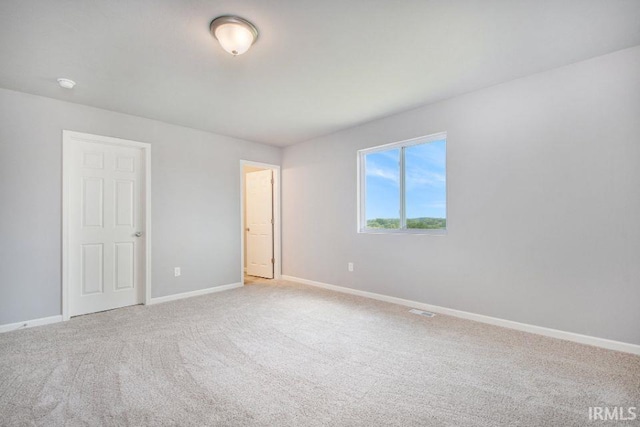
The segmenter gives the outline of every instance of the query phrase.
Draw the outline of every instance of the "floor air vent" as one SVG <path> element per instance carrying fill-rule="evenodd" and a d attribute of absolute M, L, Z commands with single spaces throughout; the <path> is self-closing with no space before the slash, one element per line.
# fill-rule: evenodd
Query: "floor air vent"
<path fill-rule="evenodd" d="M 416 309 L 412 309 L 408 311 L 411 313 L 416 314 L 426 317 L 434 317 L 435 315 L 434 313 L 426 311 Z"/>

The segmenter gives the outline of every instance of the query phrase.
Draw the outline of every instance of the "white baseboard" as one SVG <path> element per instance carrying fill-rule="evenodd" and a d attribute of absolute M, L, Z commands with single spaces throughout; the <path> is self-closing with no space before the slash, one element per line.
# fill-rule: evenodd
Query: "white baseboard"
<path fill-rule="evenodd" d="M 242 287 L 242 283 L 232 283 L 234 284 L 222 285 L 199 290 L 170 295 L 161 297 L 151 298 L 150 305 L 177 300 L 213 293 L 232 289 Z"/>
<path fill-rule="evenodd" d="M 63 320 L 62 315 L 57 315 L 44 318 L 29 320 L 8 324 L 0 325 L 0 333 L 2 333 L 20 329 L 28 328 L 61 322 Z"/>
<path fill-rule="evenodd" d="M 213 293 L 236 288 L 244 286 L 240 283 L 234 283 L 232 284 L 224 285 L 188 292 L 161 297 L 152 298 L 150 304 L 156 304 L 186 298 Z M 44 318 L 29 320 L 8 324 L 0 325 L 0 333 L 21 329 L 50 324 L 61 322 L 63 321 L 63 315 L 57 315 Z"/>
<path fill-rule="evenodd" d="M 370 292 L 353 289 L 286 275 L 281 275 L 282 279 L 331 290 L 401 305 L 465 319 L 545 336 L 603 348 L 623 352 L 640 355 L 640 345 L 622 342 L 579 334 L 543 327 L 482 315 L 448 308 L 404 299 Z"/>

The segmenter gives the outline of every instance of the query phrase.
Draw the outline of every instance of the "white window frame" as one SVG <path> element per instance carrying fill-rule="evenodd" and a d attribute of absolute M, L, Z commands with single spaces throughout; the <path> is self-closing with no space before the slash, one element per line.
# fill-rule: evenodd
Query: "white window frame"
<path fill-rule="evenodd" d="M 357 232 L 371 234 L 407 234 L 430 235 L 446 235 L 449 227 L 448 190 L 448 141 L 446 132 L 440 132 L 438 133 L 402 141 L 387 144 L 370 148 L 358 150 L 357 155 L 358 184 L 357 187 L 358 199 L 357 203 L 358 211 L 358 217 Z M 404 157 L 404 152 L 405 148 L 437 141 L 445 139 L 445 186 L 446 224 L 445 229 L 406 229 L 405 172 Z M 367 228 L 366 213 L 366 167 L 365 156 L 369 154 L 395 149 L 400 148 L 399 171 L 400 199 L 400 228 L 396 229 L 389 229 Z"/>

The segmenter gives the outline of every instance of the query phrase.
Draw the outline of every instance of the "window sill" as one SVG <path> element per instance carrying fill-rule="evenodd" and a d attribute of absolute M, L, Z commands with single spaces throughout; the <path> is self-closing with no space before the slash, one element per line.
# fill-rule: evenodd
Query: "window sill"
<path fill-rule="evenodd" d="M 424 235 L 442 236 L 447 235 L 447 229 L 372 229 L 366 228 L 358 230 L 358 233 L 363 234 L 395 234 Z"/>

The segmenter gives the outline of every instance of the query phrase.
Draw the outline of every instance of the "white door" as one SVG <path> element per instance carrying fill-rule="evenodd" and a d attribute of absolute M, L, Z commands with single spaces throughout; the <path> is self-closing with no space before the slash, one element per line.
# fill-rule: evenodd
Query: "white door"
<path fill-rule="evenodd" d="M 247 252 L 247 275 L 269 278 L 274 278 L 273 237 L 273 190 L 272 170 L 246 173 L 246 204 Z"/>
<path fill-rule="evenodd" d="M 144 240 L 141 236 L 145 229 L 143 210 L 143 183 L 144 171 L 142 149 L 96 142 L 67 141 L 64 166 L 68 182 L 67 224 L 68 236 L 68 281 L 69 315 L 73 316 L 143 303 L 144 258 L 145 254 Z"/>

